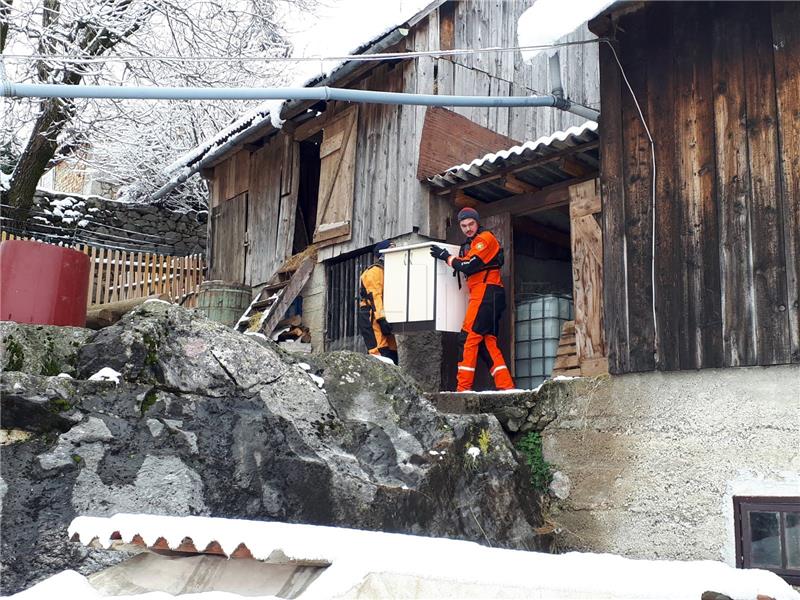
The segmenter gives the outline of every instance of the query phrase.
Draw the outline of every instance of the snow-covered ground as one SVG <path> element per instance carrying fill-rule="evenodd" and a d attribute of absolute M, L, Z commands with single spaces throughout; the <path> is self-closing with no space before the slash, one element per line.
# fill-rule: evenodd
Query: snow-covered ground
<path fill-rule="evenodd" d="M 198 549 L 216 540 L 228 556 L 243 542 L 255 559 L 266 560 L 278 550 L 288 559 L 301 563 L 330 564 L 298 597 L 302 600 L 329 598 L 468 598 L 472 597 L 562 599 L 696 600 L 707 590 L 723 593 L 736 600 L 754 600 L 760 593 L 779 600 L 800 600 L 800 595 L 774 574 L 759 570 L 740 570 L 712 560 L 691 562 L 636 560 L 606 554 L 572 553 L 557 555 L 490 548 L 470 542 L 331 527 L 199 517 L 175 517 L 121 514 L 110 518 L 77 517 L 69 527 L 69 536 L 77 533 L 84 544 L 96 539 L 101 546 L 110 547 L 112 534 L 118 531 L 124 543 L 138 534 L 150 546 L 161 536 L 175 549 L 189 536 Z M 60 598 L 101 598 L 82 575 L 67 570 L 13 597 L 22 600 Z M 242 596 L 215 592 L 179 596 L 207 600 L 237 598 Z M 158 592 L 135 597 L 157 600 L 173 596 Z"/>

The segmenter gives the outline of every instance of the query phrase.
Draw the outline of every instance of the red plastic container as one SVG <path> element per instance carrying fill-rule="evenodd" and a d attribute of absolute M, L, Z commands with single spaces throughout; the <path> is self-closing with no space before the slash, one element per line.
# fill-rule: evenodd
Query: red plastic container
<path fill-rule="evenodd" d="M 72 249 L 34 241 L 18 240 L 8 240 L 0 243 L 0 319 L 24 323 L 85 327 L 90 263 L 88 255 Z"/>

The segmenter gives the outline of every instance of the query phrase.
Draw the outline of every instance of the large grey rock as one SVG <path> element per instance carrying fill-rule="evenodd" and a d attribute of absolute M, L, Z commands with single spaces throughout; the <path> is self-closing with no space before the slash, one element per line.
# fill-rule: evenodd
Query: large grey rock
<path fill-rule="evenodd" d="M 40 325 L 23 325 L 8 321 L 0 321 L 0 366 L 3 371 L 17 371 L 39 375 L 57 375 L 61 373 L 74 374 L 79 349 L 93 332 L 83 328 Z"/>
<path fill-rule="evenodd" d="M 4 594 L 16 591 L 67 567 L 90 573 L 113 558 L 107 553 L 75 547 L 66 541 L 66 528 L 73 516 L 135 512 L 274 520 L 343 526 L 449 537 L 509 548 L 547 549 L 551 540 L 535 533 L 541 522 L 537 495 L 529 488 L 528 477 L 495 418 L 487 415 L 445 415 L 437 412 L 401 370 L 362 354 L 340 352 L 306 358 L 310 364 L 297 363 L 266 340 L 240 334 L 186 310 L 165 303 L 147 302 L 114 325 L 98 332 L 79 350 L 76 380 L 6 372 L 0 385 L 3 426 L 35 432 L 33 437 L 2 448 L 3 499 L 2 576 Z M 122 373 L 119 384 L 87 380 L 104 366 Z"/>

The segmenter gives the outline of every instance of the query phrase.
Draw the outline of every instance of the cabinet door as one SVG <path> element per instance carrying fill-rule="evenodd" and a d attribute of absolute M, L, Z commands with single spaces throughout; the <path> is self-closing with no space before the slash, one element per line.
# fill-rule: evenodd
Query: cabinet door
<path fill-rule="evenodd" d="M 385 254 L 384 265 L 384 310 L 387 321 L 391 323 L 401 323 L 406 321 L 406 313 L 408 297 L 408 252 L 391 252 Z"/>
<path fill-rule="evenodd" d="M 414 249 L 410 251 L 409 272 L 409 306 L 408 322 L 427 321 L 434 319 L 434 279 L 435 259 L 429 255 L 429 247 Z"/>

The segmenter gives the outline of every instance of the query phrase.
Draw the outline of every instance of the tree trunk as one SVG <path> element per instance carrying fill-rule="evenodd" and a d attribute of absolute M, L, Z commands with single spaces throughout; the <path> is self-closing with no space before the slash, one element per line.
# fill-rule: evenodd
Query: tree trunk
<path fill-rule="evenodd" d="M 4 203 L 12 207 L 10 216 L 13 221 L 12 226 L 22 234 L 27 222 L 37 185 L 47 166 L 54 156 L 58 147 L 57 136 L 74 113 L 74 102 L 69 99 L 46 99 L 41 102 L 42 110 L 37 119 L 32 132 L 11 177 L 10 186 L 5 195 Z"/>

